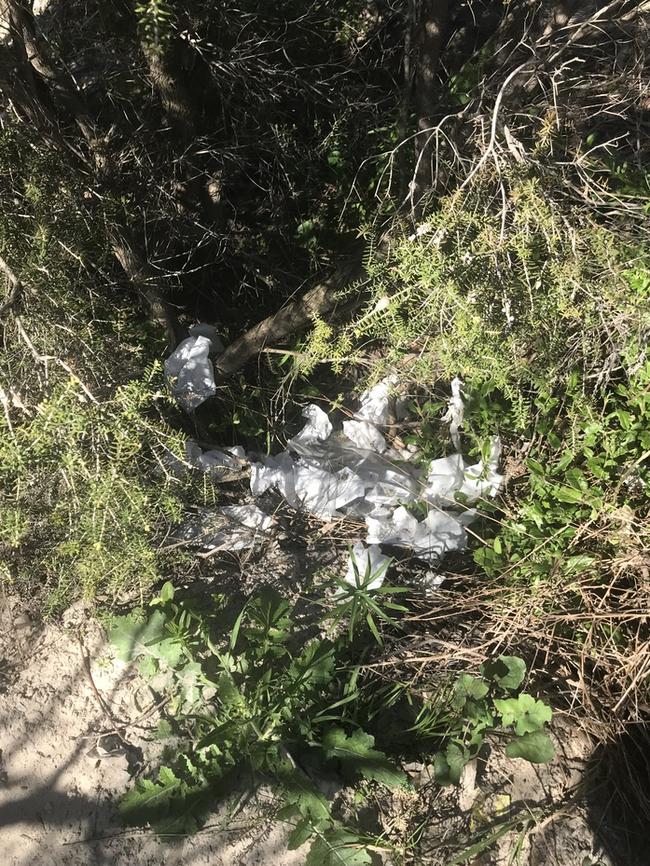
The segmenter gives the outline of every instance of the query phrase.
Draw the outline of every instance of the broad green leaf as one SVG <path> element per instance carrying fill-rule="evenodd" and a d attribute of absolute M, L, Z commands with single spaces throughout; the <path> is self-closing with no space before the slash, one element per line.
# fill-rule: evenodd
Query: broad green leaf
<path fill-rule="evenodd" d="M 583 491 L 564 485 L 552 487 L 552 493 L 557 500 L 570 504 L 576 504 L 582 502 L 584 495 Z"/>
<path fill-rule="evenodd" d="M 504 726 L 514 726 L 516 734 L 520 736 L 541 730 L 546 722 L 550 722 L 552 717 L 552 711 L 549 706 L 527 694 L 523 693 L 516 698 L 511 698 L 503 700 L 495 699 L 494 704 L 503 721 Z"/>
<path fill-rule="evenodd" d="M 292 770 L 281 775 L 279 780 L 282 786 L 282 792 L 285 802 L 290 806 L 294 806 L 302 817 L 316 823 L 330 820 L 330 807 L 326 798 L 315 787 L 306 775 L 298 770 Z"/>
<path fill-rule="evenodd" d="M 322 745 L 328 758 L 339 760 L 344 768 L 367 779 L 371 779 L 390 787 L 408 787 L 408 780 L 405 774 L 394 766 L 381 751 L 374 749 L 374 738 L 360 729 L 355 730 L 349 737 L 343 729 L 335 727 L 329 730 L 323 737 Z"/>
<path fill-rule="evenodd" d="M 151 648 L 160 642 L 165 637 L 165 614 L 161 611 L 156 611 L 149 617 L 144 619 L 136 613 L 117 618 L 115 624 L 111 630 L 109 636 L 119 658 L 123 661 L 130 661 L 143 654 L 150 652 Z"/>
<path fill-rule="evenodd" d="M 518 657 L 506 656 L 500 656 L 496 659 L 487 661 L 481 666 L 481 672 L 487 679 L 491 680 L 504 689 L 511 690 L 517 689 L 524 680 L 526 672 L 526 666 L 524 660 Z"/>
<path fill-rule="evenodd" d="M 239 690 L 235 684 L 231 674 L 223 670 L 219 675 L 217 682 L 217 695 L 220 701 L 226 706 L 230 706 L 239 709 L 243 707 L 245 703 Z"/>
<path fill-rule="evenodd" d="M 312 845 L 305 861 L 305 866 L 369 866 L 372 862 L 371 854 L 360 843 L 359 838 L 355 835 L 343 830 L 336 829 L 319 836 Z"/>
<path fill-rule="evenodd" d="M 199 688 L 204 679 L 202 669 L 200 664 L 196 662 L 189 662 L 176 672 L 177 682 L 181 690 L 183 699 L 186 703 L 191 705 L 197 701 L 200 695 Z"/>
<path fill-rule="evenodd" d="M 314 833 L 314 829 L 310 821 L 303 819 L 296 825 L 289 835 L 287 843 L 288 850 L 295 850 L 301 847 Z"/>
<path fill-rule="evenodd" d="M 547 763 L 551 761 L 555 754 L 555 750 L 549 735 L 542 731 L 536 731 L 527 733 L 508 744 L 506 748 L 506 755 L 511 758 L 522 758 L 533 763 Z"/>
<path fill-rule="evenodd" d="M 596 560 L 594 557 L 584 554 L 572 556 L 567 558 L 564 563 L 564 569 L 565 573 L 580 573 L 592 567 Z"/>
<path fill-rule="evenodd" d="M 442 752 L 436 754 L 434 758 L 434 774 L 437 781 L 443 786 L 456 785 L 460 782 L 462 772 L 469 759 L 467 751 L 455 743 L 451 743 L 447 747 L 444 753 Z"/>
<path fill-rule="evenodd" d="M 181 660 L 183 653 L 183 647 L 177 638 L 170 637 L 164 639 L 150 647 L 149 650 L 153 656 L 162 660 L 170 667 L 175 668 Z"/>
<path fill-rule="evenodd" d="M 480 700 L 486 696 L 489 690 L 487 684 L 482 680 L 467 674 L 462 674 L 458 678 L 454 686 L 452 700 L 452 706 L 458 710 L 462 710 L 468 699 Z"/>

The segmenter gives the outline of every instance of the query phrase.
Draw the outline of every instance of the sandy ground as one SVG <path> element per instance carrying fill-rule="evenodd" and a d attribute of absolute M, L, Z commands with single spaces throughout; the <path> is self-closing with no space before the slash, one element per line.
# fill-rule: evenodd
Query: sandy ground
<path fill-rule="evenodd" d="M 265 822 L 263 804 L 258 801 L 230 817 L 226 810 L 212 819 L 206 832 L 172 845 L 144 832 L 126 832 L 115 811 L 116 801 L 130 784 L 129 760 L 134 758 L 110 732 L 112 725 L 102 709 L 82 657 L 87 656 L 96 690 L 104 699 L 114 719 L 140 724 L 128 727 L 128 740 L 146 752 L 151 745 L 147 738 L 153 715 L 141 718 L 152 698 L 131 671 L 113 665 L 100 629 L 78 609 L 67 616 L 68 631 L 54 625 L 36 629 L 21 616 L 13 617 L 6 602 L 0 615 L 0 797 L 0 863 L 4 866 L 144 866 L 151 864 L 231 866 L 261 866 L 265 864 L 296 866 L 304 861 L 304 852 L 287 852 L 285 827 Z"/>

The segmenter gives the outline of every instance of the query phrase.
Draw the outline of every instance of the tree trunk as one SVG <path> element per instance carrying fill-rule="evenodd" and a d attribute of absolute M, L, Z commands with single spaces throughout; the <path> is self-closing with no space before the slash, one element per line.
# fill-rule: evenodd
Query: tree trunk
<path fill-rule="evenodd" d="M 169 44 L 158 48 L 142 42 L 142 50 L 146 60 L 152 84 L 159 97 L 164 113 L 175 132 L 184 139 L 192 139 L 196 133 L 196 107 L 190 91 L 185 82 L 180 65 L 178 40 L 172 39 Z"/>
<path fill-rule="evenodd" d="M 68 73 L 57 68 L 37 34 L 31 9 L 27 0 L 9 0 L 7 7 L 14 60 L 13 74 L 5 74 L 6 63 L 0 63 L 0 88 L 9 100 L 16 100 L 32 123 L 40 127 L 39 121 L 46 121 L 48 137 L 65 152 L 65 156 L 75 155 L 75 169 L 80 165 L 94 173 L 97 187 L 114 193 L 119 186 L 120 173 L 116 162 L 106 147 L 106 142 L 97 132 L 96 124 L 89 114 L 83 96 Z M 107 233 L 114 255 L 134 287 L 147 303 L 152 319 L 166 329 L 170 345 L 175 344 L 181 336 L 181 330 L 174 312 L 163 298 L 155 283 L 155 276 L 144 254 L 125 225 L 109 227 Z M 61 109 L 78 126 L 91 157 L 84 156 L 83 149 L 70 145 L 61 133 L 64 117 L 60 117 Z"/>
<path fill-rule="evenodd" d="M 437 85 L 437 70 L 448 23 L 448 0 L 422 0 L 420 6 L 419 33 L 415 77 L 415 106 L 417 123 L 416 150 L 416 167 L 412 185 L 412 201 L 416 206 L 431 187 L 433 178 L 432 159 L 434 148 L 431 136 L 427 131 L 432 125 L 439 106 L 439 89 Z"/>

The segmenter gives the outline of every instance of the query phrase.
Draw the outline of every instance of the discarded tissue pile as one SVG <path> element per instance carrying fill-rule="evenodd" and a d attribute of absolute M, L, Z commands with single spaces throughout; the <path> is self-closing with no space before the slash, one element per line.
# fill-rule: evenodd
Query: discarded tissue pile
<path fill-rule="evenodd" d="M 287 443 L 286 450 L 274 456 L 245 455 L 243 448 L 203 451 L 194 443 L 188 443 L 187 459 L 194 467 L 215 475 L 250 464 L 250 490 L 255 498 L 271 489 L 281 494 L 289 505 L 325 520 L 347 517 L 365 521 L 367 546 L 360 542 L 352 548 L 346 579 L 352 583 L 369 579 L 368 588 L 380 587 L 390 558 L 381 552 L 381 546 L 404 548 L 429 565 L 436 566 L 447 552 L 466 548 L 466 527 L 477 514 L 466 505 L 497 494 L 503 478 L 497 473 L 500 445 L 498 438 L 493 439 L 489 461 L 467 466 L 459 451 L 464 408 L 460 380 L 454 379 L 448 410 L 443 419 L 450 425 L 450 434 L 457 453 L 432 461 L 426 469 L 413 462 L 417 450 L 410 446 L 401 450 L 389 446 L 382 431 L 389 423 L 391 399 L 398 377 L 390 376 L 361 395 L 359 408 L 352 419 L 343 421 L 341 431 L 335 431 L 327 414 L 314 403 L 302 410 L 307 422 L 301 431 Z M 185 408 L 192 409 L 212 391 L 208 357 L 210 337 L 196 332 L 165 366 L 169 376 L 176 361 L 180 374 L 174 369 L 173 391 Z M 208 550 L 248 548 L 267 537 L 275 521 L 252 504 L 219 509 L 214 535 L 206 539 L 205 526 L 201 531 L 202 546 Z M 417 503 L 427 516 L 420 520 L 408 509 Z M 462 493 L 463 506 L 456 500 L 455 493 Z M 201 380 L 194 388 L 191 383 L 198 376 Z"/>

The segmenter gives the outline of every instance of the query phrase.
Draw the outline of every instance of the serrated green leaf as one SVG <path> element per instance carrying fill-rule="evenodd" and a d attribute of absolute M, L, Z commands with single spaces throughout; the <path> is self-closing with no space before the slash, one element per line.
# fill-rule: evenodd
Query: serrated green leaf
<path fill-rule="evenodd" d="M 503 700 L 495 699 L 494 704 L 502 719 L 504 726 L 513 726 L 518 736 L 538 731 L 542 729 L 545 723 L 550 722 L 552 717 L 552 709 L 541 701 L 535 699 L 530 695 L 523 693 L 516 698 L 511 698 Z"/>
<path fill-rule="evenodd" d="M 209 786 L 204 783 L 194 787 L 183 784 L 177 795 L 172 800 L 168 814 L 162 818 L 152 822 L 152 828 L 158 835 L 184 835 L 196 833 L 207 817 L 212 796 Z"/>
<path fill-rule="evenodd" d="M 388 759 L 384 753 L 373 748 L 374 744 L 374 738 L 360 729 L 355 730 L 349 737 L 343 729 L 337 727 L 329 730 L 323 737 L 322 744 L 327 758 L 339 760 L 345 769 L 365 778 L 377 781 L 389 787 L 408 787 L 408 780 L 405 774 L 394 766 Z"/>
<path fill-rule="evenodd" d="M 121 799 L 118 808 L 125 821 L 130 824 L 138 825 L 151 824 L 167 816 L 174 795 L 180 790 L 182 783 L 169 768 L 163 767 L 159 772 L 158 781 L 155 782 L 147 779 L 138 780 L 130 791 Z"/>
<path fill-rule="evenodd" d="M 523 735 L 509 743 L 506 748 L 506 755 L 511 758 L 522 758 L 532 763 L 547 763 L 551 761 L 556 753 L 552 742 L 549 736 L 543 731 L 535 731 Z"/>
<path fill-rule="evenodd" d="M 526 671 L 526 666 L 524 660 L 518 657 L 506 656 L 501 655 L 497 659 L 486 661 L 481 667 L 481 672 L 487 679 L 491 680 L 504 689 L 511 690 L 517 689 L 522 683 L 525 677 Z"/>
<path fill-rule="evenodd" d="M 334 675 L 335 662 L 333 646 L 328 641 L 312 640 L 306 646 L 300 656 L 293 660 L 288 670 L 289 676 L 293 681 L 302 686 L 311 685 L 325 686 L 330 683 Z"/>
<path fill-rule="evenodd" d="M 312 845 L 305 861 L 305 866 L 369 866 L 372 862 L 371 856 L 365 847 L 361 845 L 358 837 L 346 831 L 337 829 L 319 836 Z"/>

